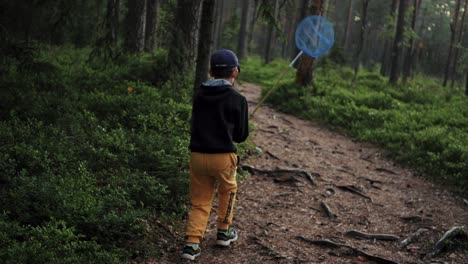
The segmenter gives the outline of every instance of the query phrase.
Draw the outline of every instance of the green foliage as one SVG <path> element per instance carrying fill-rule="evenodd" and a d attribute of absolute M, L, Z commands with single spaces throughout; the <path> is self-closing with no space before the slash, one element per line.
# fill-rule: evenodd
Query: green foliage
<path fill-rule="evenodd" d="M 314 95 L 310 89 L 294 85 L 293 73 L 288 74 L 277 89 L 267 101 L 281 110 L 304 118 L 318 120 L 342 130 L 359 139 L 379 144 L 387 149 L 396 160 L 414 167 L 439 182 L 456 186 L 461 191 L 468 191 L 468 104 L 462 90 L 443 90 L 435 80 L 422 76 L 406 85 L 398 87 L 390 86 L 387 81 L 376 72 L 361 72 L 354 82 L 351 69 L 319 65 L 315 74 L 319 95 Z M 242 78 L 262 84 L 267 91 L 276 80 L 281 68 L 287 65 L 283 62 L 273 62 L 271 66 L 260 66 L 260 58 L 249 58 L 243 68 Z"/>
<path fill-rule="evenodd" d="M 17 222 L 9 220 L 5 213 L 0 216 L 0 257 L 3 263 L 102 263 L 123 263 L 124 255 L 117 250 L 113 252 L 108 251 L 94 241 L 84 240 L 82 235 L 78 235 L 74 229 L 66 226 L 65 222 L 52 219 L 40 226 L 22 226 Z"/>
<path fill-rule="evenodd" d="M 10 55 L 9 60 L 14 62 L 0 75 L 2 102 L 0 112 L 0 206 L 4 212 L 0 219 L 0 258 L 8 263 L 26 263 L 34 259 L 34 263 L 117 263 L 147 251 L 143 243 L 148 235 L 144 219 L 160 214 L 177 216 L 184 213 L 188 192 L 188 161 L 189 121 L 191 113 L 191 82 L 162 81 L 169 78 L 164 75 L 165 55 L 164 51 L 138 57 L 123 57 L 108 65 L 88 60 L 90 51 L 41 47 L 31 53 L 28 60 L 22 60 Z M 159 89 L 149 85 L 152 81 L 160 84 Z"/>

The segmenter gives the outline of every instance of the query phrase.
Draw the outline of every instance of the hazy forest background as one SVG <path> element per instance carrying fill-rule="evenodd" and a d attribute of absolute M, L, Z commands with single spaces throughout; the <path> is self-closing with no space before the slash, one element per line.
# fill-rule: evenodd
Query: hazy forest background
<path fill-rule="evenodd" d="M 360 140 L 376 143 L 388 150 L 392 158 L 466 197 L 468 188 L 468 60 L 466 26 L 467 0 L 238 0 L 85 0 L 81 1 L 21 0 L 0 0 L 0 259 L 9 263 L 104 263 L 120 263 L 159 255 L 163 249 L 158 233 L 177 226 L 186 213 L 188 193 L 188 149 L 191 97 L 194 89 L 207 78 L 209 53 L 223 47 L 235 51 L 241 60 L 241 80 L 260 84 L 266 92 L 299 51 L 295 48 L 294 31 L 299 21 L 307 15 L 324 15 L 334 24 L 336 43 L 328 55 L 316 60 L 304 55 L 267 101 L 282 111 L 322 122 Z M 241 147 L 241 155 L 247 155 L 251 146 L 247 143 Z"/>

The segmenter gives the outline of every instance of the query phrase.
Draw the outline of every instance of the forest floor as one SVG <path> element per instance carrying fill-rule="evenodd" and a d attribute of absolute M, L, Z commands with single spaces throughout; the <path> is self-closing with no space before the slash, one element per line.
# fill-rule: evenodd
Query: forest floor
<path fill-rule="evenodd" d="M 468 204 L 461 198 L 387 159 L 383 150 L 369 144 L 355 141 L 314 122 L 306 121 L 276 111 L 264 105 L 253 118 L 257 130 L 251 135 L 254 144 L 262 150 L 241 162 L 259 169 L 270 170 L 284 169 L 303 170 L 313 177 L 314 183 L 300 173 L 254 173 L 244 180 L 240 180 L 233 225 L 238 229 L 240 237 L 230 248 L 215 247 L 216 231 L 216 204 L 215 202 L 202 246 L 202 254 L 196 259 L 197 263 L 468 263 L 468 242 L 462 238 L 456 243 L 447 242 L 447 246 L 455 245 L 431 258 L 427 257 L 433 246 L 446 232 L 455 226 L 468 225 Z M 180 254 L 183 243 L 183 230 L 171 234 L 165 241 L 166 249 L 162 258 L 146 263 L 181 263 Z M 247 97 L 252 111 L 260 95 L 260 87 L 245 83 L 239 89 Z M 400 243 L 420 229 L 421 235 L 404 248 Z M 355 238 L 356 231 L 373 234 L 392 235 L 368 238 Z M 332 240 L 334 244 L 322 240 Z M 330 209 L 327 215 L 325 207 Z"/>

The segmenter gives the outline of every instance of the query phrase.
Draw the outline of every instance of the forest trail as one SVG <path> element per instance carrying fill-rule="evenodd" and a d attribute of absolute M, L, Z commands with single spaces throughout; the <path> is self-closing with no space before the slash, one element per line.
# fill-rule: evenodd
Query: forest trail
<path fill-rule="evenodd" d="M 241 163 L 267 170 L 284 169 L 304 170 L 314 177 L 315 185 L 300 174 L 267 174 L 255 173 L 240 182 L 235 209 L 234 226 L 238 228 L 240 237 L 229 249 L 215 247 L 216 225 L 216 204 L 213 208 L 205 238 L 202 244 L 202 254 L 195 262 L 200 263 L 375 263 L 418 263 L 431 250 L 433 245 L 450 227 L 468 224 L 468 205 L 461 199 L 425 180 L 416 176 L 409 170 L 398 166 L 384 157 L 381 150 L 369 144 L 360 143 L 315 123 L 278 112 L 264 105 L 252 119 L 257 128 L 252 135 L 254 144 L 262 150 L 260 154 L 253 154 Z M 443 252 L 425 263 L 468 263 L 468 248 L 459 247 L 447 252 Z M 239 90 L 248 98 L 251 112 L 260 96 L 260 87 L 251 84 L 243 83 Z M 365 256 L 345 247 L 336 248 L 312 244 L 300 239 L 299 236 L 310 239 L 331 241 L 351 246 L 376 258 Z M 397 236 L 397 240 L 359 239 L 346 234 L 352 230 L 375 234 L 386 234 Z M 170 249 L 158 263 L 181 263 L 180 248 L 182 242 L 178 240 L 178 245 Z M 400 242 L 421 228 L 427 229 L 416 241 L 400 250 Z M 332 216 L 325 214 L 325 203 L 331 210 Z"/>

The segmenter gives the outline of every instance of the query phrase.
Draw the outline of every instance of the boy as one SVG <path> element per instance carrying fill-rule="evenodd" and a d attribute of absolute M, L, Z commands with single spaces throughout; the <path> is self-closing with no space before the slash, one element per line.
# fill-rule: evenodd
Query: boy
<path fill-rule="evenodd" d="M 237 231 L 230 226 L 233 216 L 233 209 L 237 192 L 236 171 L 239 161 L 234 143 L 240 143 L 246 140 L 248 136 L 248 108 L 246 99 L 232 86 L 240 71 L 239 63 L 235 54 L 229 50 L 222 49 L 212 53 L 210 60 L 210 75 L 215 78 L 204 82 L 196 92 L 193 101 L 190 148 L 191 152 L 190 169 L 190 186 L 191 208 L 189 214 L 185 245 L 183 251 L 182 258 L 193 260 L 200 255 L 200 243 L 205 231 L 210 212 L 215 189 L 215 182 L 219 182 L 218 191 L 218 228 L 216 245 L 227 246 L 238 239 Z"/>

